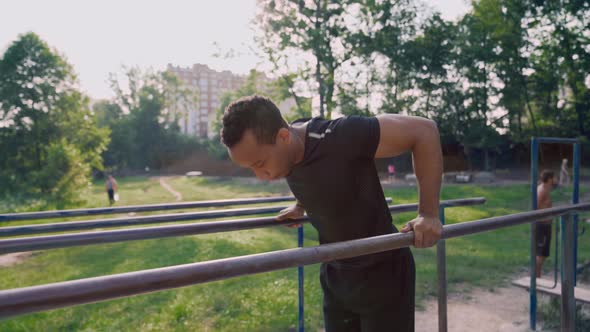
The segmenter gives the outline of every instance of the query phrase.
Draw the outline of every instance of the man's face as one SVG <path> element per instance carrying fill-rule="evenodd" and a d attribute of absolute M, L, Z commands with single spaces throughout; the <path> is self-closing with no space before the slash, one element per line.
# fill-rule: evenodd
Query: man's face
<path fill-rule="evenodd" d="M 545 183 L 549 185 L 551 189 L 553 189 L 557 187 L 558 183 L 555 177 L 550 177 Z"/>
<path fill-rule="evenodd" d="M 234 163 L 242 167 L 251 169 L 259 179 L 271 181 L 288 175 L 292 165 L 292 158 L 289 153 L 289 148 L 290 134 L 288 129 L 282 127 L 277 134 L 275 144 L 260 144 L 251 130 L 245 131 L 243 137 L 238 143 L 228 150 L 230 157 Z"/>

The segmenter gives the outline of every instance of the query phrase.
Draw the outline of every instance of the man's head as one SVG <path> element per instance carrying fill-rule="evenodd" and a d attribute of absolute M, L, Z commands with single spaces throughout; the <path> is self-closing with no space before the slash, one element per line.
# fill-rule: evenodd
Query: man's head
<path fill-rule="evenodd" d="M 270 99 L 259 96 L 248 96 L 240 99 L 230 104 L 225 110 L 222 121 L 221 140 L 228 149 L 231 159 L 237 164 L 243 167 L 251 168 L 258 178 L 271 180 L 287 176 L 294 163 L 294 158 L 290 148 L 292 136 L 287 123 L 283 118 L 278 108 Z"/>
<path fill-rule="evenodd" d="M 540 176 L 542 183 L 551 185 L 555 185 L 556 183 L 554 173 L 553 171 L 547 169 L 542 171 Z"/>

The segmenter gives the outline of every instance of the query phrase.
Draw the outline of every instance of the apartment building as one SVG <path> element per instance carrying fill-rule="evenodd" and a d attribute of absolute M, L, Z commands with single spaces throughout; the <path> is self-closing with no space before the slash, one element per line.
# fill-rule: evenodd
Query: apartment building
<path fill-rule="evenodd" d="M 199 106 L 195 109 L 186 110 L 187 115 L 185 119 L 181 119 L 179 124 L 183 133 L 204 138 L 209 138 L 214 137 L 215 133 L 212 127 L 217 111 L 220 106 L 220 99 L 225 92 L 237 90 L 241 85 L 245 83 L 246 75 L 238 75 L 226 70 L 221 72 L 214 70 L 203 64 L 195 64 L 191 67 L 182 67 L 169 64 L 167 70 L 175 74 L 188 86 L 196 89 L 199 93 Z M 283 114 L 287 114 L 295 105 L 294 99 L 288 98 L 277 105 Z M 258 89 L 264 91 L 264 85 L 272 81 L 263 74 L 261 74 Z"/>
<path fill-rule="evenodd" d="M 195 64 L 191 67 L 182 67 L 169 64 L 167 70 L 177 75 L 187 86 L 195 88 L 199 93 L 199 106 L 195 109 L 187 110 L 187 118 L 180 121 L 181 130 L 188 135 L 192 135 L 204 138 L 214 136 L 211 126 L 215 116 L 215 112 L 219 108 L 221 96 L 226 92 L 238 89 L 245 82 L 245 76 L 235 74 L 229 71 L 216 71 L 203 64 Z"/>

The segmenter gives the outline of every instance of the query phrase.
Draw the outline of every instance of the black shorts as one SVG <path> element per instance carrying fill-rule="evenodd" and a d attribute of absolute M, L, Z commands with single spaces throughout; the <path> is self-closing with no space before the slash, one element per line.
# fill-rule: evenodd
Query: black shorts
<path fill-rule="evenodd" d="M 536 247 L 537 247 L 536 251 L 537 256 L 548 257 L 550 256 L 550 247 L 552 228 L 552 224 L 536 222 Z"/>
<path fill-rule="evenodd" d="M 113 189 L 109 189 L 107 190 L 108 194 L 108 197 L 110 201 L 114 201 L 114 191 Z"/>
<path fill-rule="evenodd" d="M 386 253 L 386 258 L 370 266 L 362 268 L 348 268 L 328 263 L 322 265 L 320 279 L 324 295 L 323 300 L 324 319 L 326 332 L 344 332 L 353 331 L 372 332 L 391 331 L 410 332 L 414 331 L 415 292 L 415 267 L 412 255 L 408 247 Z"/>

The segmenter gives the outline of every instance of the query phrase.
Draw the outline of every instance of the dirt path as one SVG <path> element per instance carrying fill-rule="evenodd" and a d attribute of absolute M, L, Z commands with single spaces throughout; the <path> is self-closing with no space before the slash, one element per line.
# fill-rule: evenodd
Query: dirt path
<path fill-rule="evenodd" d="M 175 197 L 177 201 L 181 201 L 183 199 L 182 194 L 176 191 L 166 182 L 164 177 L 159 177 L 159 181 L 161 186 L 169 192 Z"/>
<path fill-rule="evenodd" d="M 2 255 L 0 255 L 0 267 L 5 267 L 14 265 L 26 259 L 32 255 L 32 252 L 22 252 L 18 253 L 13 253 Z"/>
<path fill-rule="evenodd" d="M 528 331 L 528 292 L 519 288 L 511 286 L 504 288 L 496 288 L 493 292 L 482 289 L 477 289 L 467 294 L 450 294 L 448 301 L 448 331 L 457 332 L 520 332 Z M 438 331 L 438 313 L 436 299 L 427 303 L 426 310 L 416 312 L 416 332 L 427 332 Z"/>

